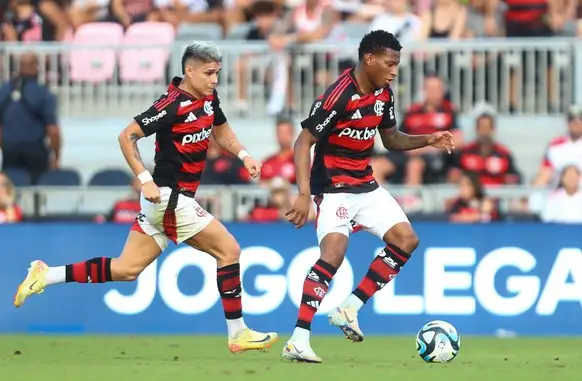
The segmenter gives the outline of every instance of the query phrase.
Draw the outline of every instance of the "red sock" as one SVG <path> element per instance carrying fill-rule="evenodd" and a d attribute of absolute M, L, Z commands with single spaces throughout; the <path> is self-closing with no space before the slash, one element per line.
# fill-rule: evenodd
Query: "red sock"
<path fill-rule="evenodd" d="M 218 288 L 221 298 L 226 319 L 238 319 L 242 317 L 242 302 L 241 293 L 242 291 L 240 275 L 240 264 L 237 263 L 219 268 L 217 271 L 217 278 Z"/>
<path fill-rule="evenodd" d="M 388 283 L 398 274 L 402 266 L 404 266 L 411 256 L 395 245 L 388 244 L 381 254 L 376 257 L 371 264 L 367 273 L 353 293 L 357 297 L 365 303 L 378 291 L 384 287 Z"/>
<path fill-rule="evenodd" d="M 97 257 L 86 261 L 73 264 L 66 265 L 66 282 L 89 283 L 103 283 L 112 281 L 111 268 L 111 258 L 101 257 Z"/>
<path fill-rule="evenodd" d="M 316 263 L 311 269 L 304 282 L 303 289 L 303 294 L 300 306 L 296 327 L 302 328 L 310 330 L 312 321 L 315 314 L 327 292 L 331 281 L 337 270 L 335 267 L 320 259 Z"/>

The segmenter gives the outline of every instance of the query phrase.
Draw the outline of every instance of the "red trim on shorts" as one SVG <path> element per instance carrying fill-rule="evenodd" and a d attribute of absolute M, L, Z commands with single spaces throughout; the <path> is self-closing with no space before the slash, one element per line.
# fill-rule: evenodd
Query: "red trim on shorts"
<path fill-rule="evenodd" d="M 139 232 L 140 233 L 148 235 L 143 231 L 143 230 L 141 226 L 137 220 L 135 220 L 130 229 L 130 230 Z"/>
<path fill-rule="evenodd" d="M 176 243 L 178 238 L 177 233 L 177 222 L 175 210 L 178 202 L 179 192 L 172 190 L 169 199 L 168 204 L 165 211 L 163 219 L 163 226 L 164 232 L 169 239 Z"/>

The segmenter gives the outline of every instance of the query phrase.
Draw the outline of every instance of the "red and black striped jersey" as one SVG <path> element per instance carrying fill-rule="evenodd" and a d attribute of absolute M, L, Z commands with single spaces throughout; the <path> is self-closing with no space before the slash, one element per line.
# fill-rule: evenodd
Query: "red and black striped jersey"
<path fill-rule="evenodd" d="M 394 97 L 390 88 L 381 88 L 372 93 L 364 94 L 360 91 L 352 68 L 345 71 L 312 105 L 309 117 L 301 122 L 302 128 L 306 128 L 317 138 L 314 160 L 311 172 L 311 192 L 315 195 L 325 193 L 364 193 L 375 189 L 379 186 L 374 179 L 369 161 L 372 155 L 377 129 L 389 129 L 396 126 L 396 119 L 394 113 Z"/>
<path fill-rule="evenodd" d="M 165 186 L 180 191 L 195 192 L 199 186 L 201 177 L 205 166 L 207 150 L 211 133 L 214 126 L 226 123 L 226 118 L 221 109 L 217 92 L 200 99 L 196 99 L 190 94 L 178 88 L 182 78 L 175 77 L 165 93 L 147 110 L 134 118 L 146 136 L 156 134 L 155 151 L 155 166 L 153 175 L 154 181 L 158 186 Z"/>

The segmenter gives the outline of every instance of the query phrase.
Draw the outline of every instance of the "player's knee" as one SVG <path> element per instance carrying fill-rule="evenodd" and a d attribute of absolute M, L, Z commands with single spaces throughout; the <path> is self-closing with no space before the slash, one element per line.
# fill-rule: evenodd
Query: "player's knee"
<path fill-rule="evenodd" d="M 216 256 L 217 260 L 224 265 L 239 263 L 240 259 L 241 251 L 240 245 L 238 244 L 234 238 L 225 242 L 221 246 L 221 248 L 217 251 Z"/>
<path fill-rule="evenodd" d="M 347 248 L 347 243 L 348 237 L 340 233 L 333 233 L 327 235 L 322 241 L 320 245 L 321 249 L 321 254 L 320 258 L 327 263 L 331 265 L 336 268 L 340 267 L 344 259 Z"/>
<path fill-rule="evenodd" d="M 388 243 L 394 244 L 407 253 L 412 254 L 415 249 L 419 246 L 419 239 L 417 235 L 409 224 L 403 224 L 405 223 L 397 225 L 388 232 L 385 237 L 385 241 Z"/>

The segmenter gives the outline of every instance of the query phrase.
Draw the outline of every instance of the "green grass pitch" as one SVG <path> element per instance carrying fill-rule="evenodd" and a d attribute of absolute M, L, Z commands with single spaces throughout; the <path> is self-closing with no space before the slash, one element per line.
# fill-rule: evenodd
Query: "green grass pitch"
<path fill-rule="evenodd" d="M 315 336 L 313 340 L 313 348 L 324 360 L 324 364 L 301 364 L 281 362 L 280 354 L 286 335 L 270 351 L 233 355 L 228 352 L 224 337 L 194 336 L 127 337 L 123 336 L 0 336 L 0 380 L 7 381 L 230 381 L 238 380 L 301 381 L 351 380 L 355 381 L 384 380 L 413 381 L 417 380 L 444 381 L 522 381 L 573 381 L 582 380 L 582 338 L 522 338 L 506 339 L 462 337 L 460 354 L 451 364 L 426 364 L 416 354 L 414 337 L 367 337 L 363 343 L 356 344 L 339 337 Z"/>

